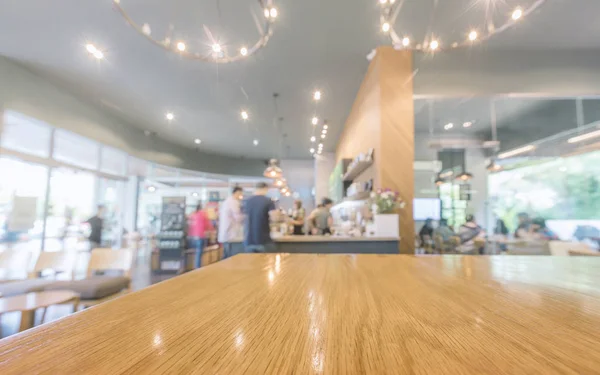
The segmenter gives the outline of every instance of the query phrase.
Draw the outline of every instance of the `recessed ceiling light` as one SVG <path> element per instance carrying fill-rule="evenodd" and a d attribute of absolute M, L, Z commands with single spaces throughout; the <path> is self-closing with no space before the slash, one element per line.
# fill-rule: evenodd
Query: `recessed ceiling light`
<path fill-rule="evenodd" d="M 182 52 L 186 50 L 186 46 L 184 42 L 178 42 L 177 45 L 176 44 L 178 50 Z"/>
<path fill-rule="evenodd" d="M 453 123 L 449 123 L 445 125 L 444 128 L 446 130 L 452 129 L 454 127 Z"/>
<path fill-rule="evenodd" d="M 221 44 L 216 43 L 212 45 L 212 48 L 213 52 L 218 53 L 220 53 L 222 49 L 220 45 Z"/>
<path fill-rule="evenodd" d="M 514 21 L 515 19 L 515 21 L 521 18 L 523 14 L 523 12 L 521 8 L 516 8 L 518 9 L 515 9 L 511 16 Z"/>
<path fill-rule="evenodd" d="M 315 91 L 313 96 L 314 100 L 316 100 L 317 101 L 321 99 L 321 92 L 317 90 L 318 91 Z"/>
<path fill-rule="evenodd" d="M 170 121 L 174 119 L 174 114 L 170 112 L 168 112 L 168 114 L 167 112 L 165 116 L 166 118 L 166 119 Z"/>
<path fill-rule="evenodd" d="M 147 191 L 151 193 L 155 192 L 157 190 L 155 186 L 148 186 Z"/>
<path fill-rule="evenodd" d="M 96 59 L 100 59 L 99 60 L 104 58 L 104 55 L 102 51 L 98 50 L 96 50 L 93 54 Z"/>
<path fill-rule="evenodd" d="M 315 142 L 316 141 L 316 137 L 314 136 L 313 135 L 310 139 L 311 142 Z"/>
<path fill-rule="evenodd" d="M 240 50 L 240 54 L 243 56 L 247 56 L 248 52 L 248 49 L 246 47 L 242 47 Z"/>
<path fill-rule="evenodd" d="M 197 144 L 201 144 L 201 140 L 197 138 L 197 139 L 194 140 L 194 143 Z"/>
<path fill-rule="evenodd" d="M 464 128 L 468 128 L 472 126 L 473 124 L 473 122 L 469 121 L 465 122 L 464 121 L 463 126 Z"/>
<path fill-rule="evenodd" d="M 193 197 L 197 197 L 200 195 L 196 192 L 193 192 L 192 195 Z"/>
<path fill-rule="evenodd" d="M 260 142 L 256 139 L 254 139 L 253 142 L 254 146 L 257 146 L 259 143 Z"/>
<path fill-rule="evenodd" d="M 468 37 L 470 41 L 475 41 L 477 39 L 478 35 L 477 31 L 474 30 L 470 32 Z"/>
<path fill-rule="evenodd" d="M 249 117 L 248 113 L 246 111 L 242 111 L 241 114 L 241 116 L 243 120 L 247 120 Z"/>

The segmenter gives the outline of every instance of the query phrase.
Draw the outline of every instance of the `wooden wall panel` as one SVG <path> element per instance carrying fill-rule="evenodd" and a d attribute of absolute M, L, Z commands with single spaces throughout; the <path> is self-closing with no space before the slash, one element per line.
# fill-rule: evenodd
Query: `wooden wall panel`
<path fill-rule="evenodd" d="M 375 57 L 371 63 L 359 90 L 336 150 L 336 159 L 353 158 L 361 152 L 365 152 L 371 147 L 375 149 L 375 165 L 367 172 L 369 177 L 373 177 L 375 188 L 389 188 L 400 192 L 401 197 L 406 203 L 406 207 L 400 213 L 400 252 L 405 253 L 414 253 L 414 227 L 412 202 L 414 197 L 414 121 L 412 55 L 411 51 L 397 51 L 390 47 L 379 47 Z"/>

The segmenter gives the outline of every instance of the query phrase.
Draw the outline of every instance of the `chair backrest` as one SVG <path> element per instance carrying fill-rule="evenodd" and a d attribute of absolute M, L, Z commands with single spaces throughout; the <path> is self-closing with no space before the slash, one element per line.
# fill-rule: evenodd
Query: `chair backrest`
<path fill-rule="evenodd" d="M 22 274 L 26 277 L 30 268 L 31 256 L 31 252 L 26 250 L 7 250 L 0 253 L 0 270 L 4 273 L 3 277 L 6 278 L 10 275 L 18 273 Z"/>
<path fill-rule="evenodd" d="M 33 269 L 33 277 L 37 277 L 38 274 L 46 270 L 52 270 L 56 274 L 63 272 L 68 274 L 70 279 L 72 279 L 76 258 L 76 253 L 64 251 L 52 252 L 41 251 Z"/>
<path fill-rule="evenodd" d="M 585 252 L 594 252 L 587 244 L 579 242 L 554 241 L 550 241 L 549 244 L 550 251 L 553 256 L 568 256 L 570 250 Z"/>
<path fill-rule="evenodd" d="M 125 249 L 115 250 L 104 248 L 98 248 L 93 250 L 92 250 L 88 266 L 88 276 L 92 276 L 95 271 L 105 271 L 114 270 L 123 271 L 124 275 L 129 277 L 132 265 L 133 254 L 131 249 Z"/>
<path fill-rule="evenodd" d="M 550 255 L 549 245 L 547 241 L 520 241 L 509 244 L 509 249 L 507 253 L 510 255 Z"/>

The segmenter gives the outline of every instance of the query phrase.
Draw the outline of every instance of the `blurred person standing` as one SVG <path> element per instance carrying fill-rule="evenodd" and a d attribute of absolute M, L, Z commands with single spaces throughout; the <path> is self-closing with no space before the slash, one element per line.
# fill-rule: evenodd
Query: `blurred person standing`
<path fill-rule="evenodd" d="M 267 196 L 268 190 L 268 185 L 264 182 L 258 182 L 254 195 L 246 199 L 243 203 L 242 211 L 245 215 L 244 236 L 244 243 L 245 251 L 251 253 L 261 253 L 266 252 L 268 247 L 272 246 L 272 240 L 270 234 L 270 212 L 275 210 L 275 206 L 272 200 Z"/>
<path fill-rule="evenodd" d="M 195 268 L 201 268 L 201 259 L 203 250 L 207 243 L 207 233 L 215 229 L 214 228 L 206 212 L 202 208 L 202 204 L 198 203 L 195 211 L 188 218 L 188 247 L 195 250 Z"/>
<path fill-rule="evenodd" d="M 97 206 L 96 214 L 87 220 L 86 223 L 88 223 L 90 227 L 90 233 L 88 237 L 89 242 L 90 246 L 90 251 L 96 248 L 101 247 L 102 241 L 102 234 L 104 223 L 104 217 L 103 219 L 105 208 L 102 204 Z"/>
<path fill-rule="evenodd" d="M 330 211 L 333 205 L 333 201 L 328 198 L 323 198 L 322 202 L 319 208 L 312 212 L 309 218 L 310 227 L 312 228 L 311 232 L 315 235 L 322 235 L 331 234 L 331 228 L 333 225 L 333 218 Z"/>
<path fill-rule="evenodd" d="M 243 189 L 237 185 L 232 191 L 232 195 L 230 196 L 222 203 L 219 214 L 218 241 L 223 244 L 224 252 L 224 260 L 232 255 L 232 241 L 238 238 L 241 234 L 243 218 L 241 211 L 241 201 L 243 198 Z"/>
<path fill-rule="evenodd" d="M 292 213 L 293 235 L 304 235 L 305 214 L 305 210 L 302 206 L 302 201 L 296 200 L 294 203 L 294 209 Z"/>

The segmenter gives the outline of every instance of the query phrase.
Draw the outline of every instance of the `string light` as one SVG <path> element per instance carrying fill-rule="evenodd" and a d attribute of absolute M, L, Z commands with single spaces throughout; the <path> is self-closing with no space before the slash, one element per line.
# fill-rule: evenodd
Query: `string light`
<path fill-rule="evenodd" d="M 318 123 L 318 119 L 317 117 L 313 117 L 312 119 L 312 123 L 313 125 L 317 125 Z"/>
<path fill-rule="evenodd" d="M 314 136 L 313 135 L 310 139 L 311 142 L 315 142 L 316 141 L 316 137 Z"/>
<path fill-rule="evenodd" d="M 310 152 L 312 155 L 315 151 L 315 149 L 314 148 L 310 148 Z"/>
<path fill-rule="evenodd" d="M 93 54 L 97 51 L 96 47 L 92 44 L 87 44 L 86 47 L 87 51 L 91 54 Z"/>
<path fill-rule="evenodd" d="M 322 134 L 327 134 L 327 129 L 323 129 L 322 132 Z"/>
<path fill-rule="evenodd" d="M 515 21 L 521 18 L 523 14 L 523 12 L 521 8 L 516 8 L 512 14 L 511 16 L 514 21 L 515 19 Z"/>
<path fill-rule="evenodd" d="M 325 139 L 326 138 L 326 134 L 321 134 L 321 139 Z"/>
<path fill-rule="evenodd" d="M 167 120 L 172 121 L 174 118 L 174 114 L 170 112 L 167 112 L 165 116 Z"/>
<path fill-rule="evenodd" d="M 449 49 L 472 46 L 475 41 L 484 41 L 495 35 L 506 31 L 517 21 L 530 14 L 547 2 L 547 0 L 531 0 L 531 4 L 526 8 L 519 7 L 515 8 L 509 17 L 505 17 L 504 22 L 499 24 L 493 24 L 486 21 L 487 27 L 483 33 L 473 30 L 467 31 L 467 37 L 458 41 L 444 41 L 445 49 Z M 381 6 L 380 10 L 381 30 L 389 36 L 391 41 L 394 46 L 407 48 L 411 43 L 410 39 L 406 36 L 402 37 L 395 31 L 393 25 L 397 24 L 404 25 L 408 23 L 404 22 L 395 22 L 405 1 L 383 0 L 377 0 Z M 441 50 L 441 44 L 438 40 L 434 40 L 427 43 L 416 43 L 412 49 L 422 51 L 428 50 L 433 51 Z M 493 2 L 497 0 L 474 0 L 477 2 Z M 438 0 L 429 0 L 433 2 Z M 498 18 L 494 16 L 493 19 Z"/>
<path fill-rule="evenodd" d="M 245 110 L 241 112 L 241 116 L 243 120 L 248 120 L 249 116 L 247 112 Z"/>
<path fill-rule="evenodd" d="M 274 0 L 255 0 L 263 10 L 265 17 L 263 24 L 257 24 L 259 37 L 257 41 L 251 45 L 251 48 L 244 46 L 230 56 L 224 48 L 213 40 L 208 44 L 212 46 L 213 54 L 207 54 L 202 51 L 189 51 L 184 40 L 177 41 L 173 44 L 169 36 L 176 31 L 174 26 L 168 27 L 168 33 L 166 37 L 161 38 L 152 35 L 150 25 L 146 23 L 138 24 L 125 10 L 121 5 L 121 0 L 113 0 L 114 7 L 134 30 L 154 45 L 163 49 L 169 52 L 175 52 L 186 58 L 205 62 L 218 63 L 229 63 L 241 60 L 255 53 L 260 49 L 265 47 L 273 35 L 273 27 L 275 19 L 278 17 L 278 9 L 273 6 Z M 98 53 L 96 57 L 103 58 L 103 53 Z M 210 35 L 210 29 L 206 34 Z M 164 20 L 166 24 L 169 21 Z M 198 32 L 202 33 L 203 29 Z"/>
<path fill-rule="evenodd" d="M 104 58 L 104 53 L 100 50 L 95 47 L 95 45 L 91 44 L 87 44 L 86 46 L 86 50 L 97 59 L 99 59 L 99 60 Z"/>
<path fill-rule="evenodd" d="M 328 129 L 328 125 L 326 123 L 324 126 L 323 124 L 323 129 L 326 130 Z"/>
<path fill-rule="evenodd" d="M 454 124 L 453 123 L 449 123 L 445 125 L 444 128 L 446 130 L 452 129 L 454 126 Z"/>
<path fill-rule="evenodd" d="M 315 91 L 313 96 L 314 100 L 319 101 L 321 98 L 321 92 L 317 90 L 318 91 Z"/>
<path fill-rule="evenodd" d="M 256 146 L 258 146 L 259 142 L 257 139 L 254 139 L 253 141 L 253 145 Z"/>
<path fill-rule="evenodd" d="M 195 138 L 194 143 L 198 145 L 201 144 L 201 140 L 200 139 L 196 139 Z"/>

